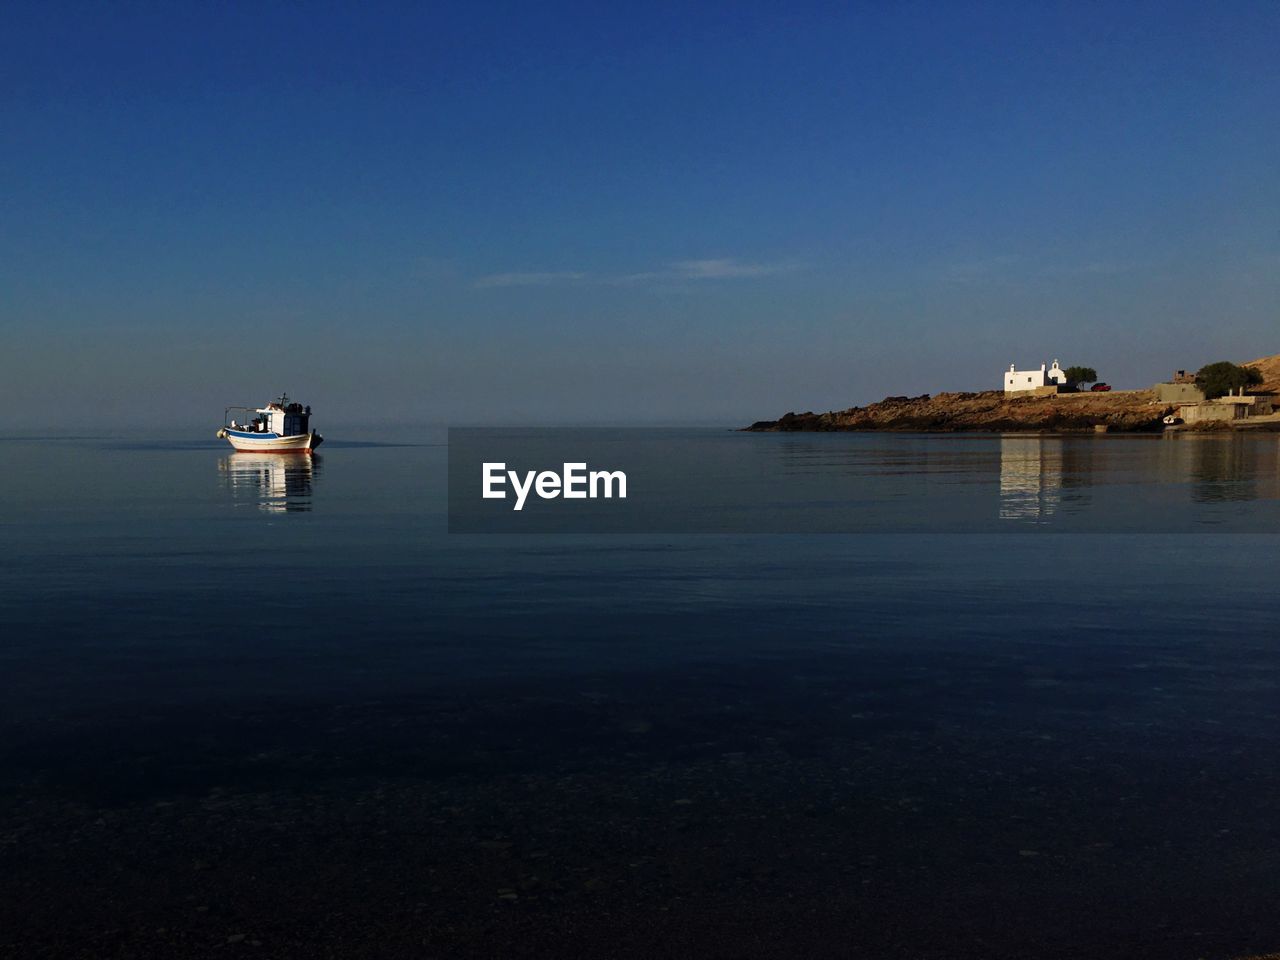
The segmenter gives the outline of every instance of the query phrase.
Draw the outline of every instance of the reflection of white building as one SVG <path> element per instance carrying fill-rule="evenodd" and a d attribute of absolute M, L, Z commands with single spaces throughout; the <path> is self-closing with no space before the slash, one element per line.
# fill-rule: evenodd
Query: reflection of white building
<path fill-rule="evenodd" d="M 233 496 L 257 501 L 259 508 L 270 513 L 309 511 L 314 465 L 312 457 L 304 454 L 268 454 L 236 453 L 220 461 Z"/>
<path fill-rule="evenodd" d="M 1000 518 L 1004 520 L 1044 521 L 1055 513 L 1061 498 L 1063 466 L 1061 440 L 1035 437 L 1001 437 Z"/>
<path fill-rule="evenodd" d="M 1044 364 L 1037 370 L 1017 370 L 1013 363 L 1004 375 L 1004 392 L 1016 392 L 1033 390 L 1047 386 L 1066 386 L 1068 382 L 1065 372 L 1056 358 L 1050 367 Z"/>

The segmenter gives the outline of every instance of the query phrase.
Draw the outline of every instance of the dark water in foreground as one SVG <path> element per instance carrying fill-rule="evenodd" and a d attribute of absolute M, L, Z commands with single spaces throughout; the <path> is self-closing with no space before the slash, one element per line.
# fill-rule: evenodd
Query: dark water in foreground
<path fill-rule="evenodd" d="M 419 446 L 355 446 L 332 440 L 310 466 L 232 457 L 214 443 L 142 444 L 100 439 L 0 442 L 0 956 L 527 956 L 1230 957 L 1280 948 L 1280 649 L 1275 536 L 1214 533 L 1238 511 L 1275 496 L 1275 448 L 1256 440 L 1215 438 L 1173 482 L 1207 532 L 1175 535 L 1125 534 L 761 536 L 446 536 L 445 449 L 427 436 Z M 1082 473 L 1116 506 L 1095 449 L 1062 477 L 1040 464 L 989 503 L 1015 525 L 1069 510 Z M 816 470 L 868 438 L 800 438 Z M 881 447 L 983 443 L 999 438 L 876 438 Z M 772 458 L 780 438 L 742 437 Z M 1148 487 L 1134 484 L 1131 509 L 1149 509 Z M 917 479 L 899 470 L 896 497 Z"/>

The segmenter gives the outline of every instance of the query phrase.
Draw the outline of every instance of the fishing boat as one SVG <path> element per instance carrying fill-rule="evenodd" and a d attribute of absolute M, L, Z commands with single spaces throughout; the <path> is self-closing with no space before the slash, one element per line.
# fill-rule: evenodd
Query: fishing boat
<path fill-rule="evenodd" d="M 311 408 L 290 400 L 283 393 L 280 398 L 262 407 L 228 406 L 224 412 L 224 425 L 215 435 L 220 439 L 225 439 L 238 451 L 250 451 L 260 453 L 283 453 L 287 452 L 310 453 L 323 442 L 323 437 L 310 427 Z"/>

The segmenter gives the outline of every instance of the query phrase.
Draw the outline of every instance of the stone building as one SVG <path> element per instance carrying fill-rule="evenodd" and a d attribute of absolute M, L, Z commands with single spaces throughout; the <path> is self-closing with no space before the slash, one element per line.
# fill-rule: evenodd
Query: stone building
<path fill-rule="evenodd" d="M 1187 424 L 1214 421 L 1236 421 L 1261 416 L 1270 416 L 1274 411 L 1273 399 L 1269 396 L 1247 395 L 1230 395 L 1203 402 L 1184 404 L 1179 411 L 1179 415 Z"/>
<path fill-rule="evenodd" d="M 1169 381 L 1158 383 L 1153 386 L 1157 401 L 1170 404 L 1203 402 L 1206 398 L 1203 392 L 1196 383 L 1196 374 L 1185 370 L 1176 370 Z"/>

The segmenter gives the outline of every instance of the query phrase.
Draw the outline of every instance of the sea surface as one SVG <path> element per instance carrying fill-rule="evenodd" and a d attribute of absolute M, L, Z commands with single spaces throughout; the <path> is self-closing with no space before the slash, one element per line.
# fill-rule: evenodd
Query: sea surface
<path fill-rule="evenodd" d="M 737 533 L 574 533 L 450 534 L 446 432 L 427 428 L 332 433 L 315 458 L 238 455 L 196 433 L 148 441 L 105 436 L 0 439 L 0 957 L 1004 957 L 1228 958 L 1280 949 L 1280 612 L 1276 436 L 1010 438 L 903 435 L 755 435 L 716 430 L 669 432 L 673 445 L 724 452 Z M 861 516 L 897 518 L 861 533 L 774 533 L 802 513 L 807 532 L 854 501 Z"/>

